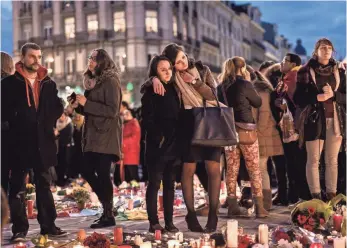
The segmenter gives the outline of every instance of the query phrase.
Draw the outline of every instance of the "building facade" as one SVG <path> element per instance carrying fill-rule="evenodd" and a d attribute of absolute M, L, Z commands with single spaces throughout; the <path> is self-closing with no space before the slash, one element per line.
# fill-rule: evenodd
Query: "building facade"
<path fill-rule="evenodd" d="M 61 92 L 68 94 L 73 90 L 78 92 L 82 90 L 83 74 L 86 68 L 88 55 L 96 48 L 103 48 L 109 53 L 121 70 L 121 81 L 125 100 L 138 107 L 141 97 L 139 89 L 146 78 L 149 62 L 154 54 L 159 54 L 167 44 L 174 42 L 184 46 L 187 54 L 209 66 L 212 72 L 216 75 L 220 72 L 223 61 L 233 56 L 243 56 L 252 66 L 258 66 L 265 57 L 265 50 L 261 47 L 264 30 L 259 24 L 261 14 L 258 9 L 248 5 L 245 11 L 229 1 L 210 1 L 206 2 L 194 1 L 59 1 L 12 1 L 13 9 L 13 52 L 15 60 L 19 60 L 20 56 L 19 52 L 22 45 L 27 42 L 34 42 L 40 45 L 43 51 L 43 64 L 48 70 L 51 76 L 57 83 Z"/>

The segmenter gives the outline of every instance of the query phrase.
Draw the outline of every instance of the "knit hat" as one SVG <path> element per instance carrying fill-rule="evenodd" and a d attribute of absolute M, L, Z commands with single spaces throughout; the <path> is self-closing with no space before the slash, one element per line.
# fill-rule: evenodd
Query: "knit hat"
<path fill-rule="evenodd" d="M 174 43 L 170 43 L 172 44 L 167 45 L 164 49 L 162 53 L 162 55 L 163 55 L 169 59 L 172 65 L 175 65 L 176 58 L 179 51 L 180 51 L 184 52 L 183 47 L 180 46 Z"/>

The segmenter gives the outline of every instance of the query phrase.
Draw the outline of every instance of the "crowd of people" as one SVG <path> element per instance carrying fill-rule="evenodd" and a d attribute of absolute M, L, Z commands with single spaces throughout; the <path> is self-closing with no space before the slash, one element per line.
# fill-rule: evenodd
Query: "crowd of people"
<path fill-rule="evenodd" d="M 334 59 L 334 46 L 328 38 L 322 38 L 316 42 L 311 59 L 303 66 L 299 56 L 293 53 L 286 54 L 281 63 L 266 61 L 256 70 L 246 63 L 244 58 L 236 56 L 225 61 L 219 76 L 215 78 L 208 66 L 188 56 L 182 47 L 176 44 L 168 44 L 160 55 L 154 56 L 149 65 L 148 76 L 141 88 L 142 97 L 139 111 L 130 110 L 128 103 L 122 101 L 122 95 L 119 69 L 104 49 L 95 49 L 89 56 L 83 82 L 85 94 L 73 94 L 64 100 L 59 98 L 56 85 L 40 62 L 42 55 L 40 47 L 33 43 L 27 43 L 21 49 L 21 60 L 14 65 L 12 59 L 8 54 L 1 52 L 1 76 L 2 188 L 8 197 L 14 242 L 25 240 L 29 227 L 25 207 L 25 179 L 29 173 L 32 181 L 36 186 L 38 217 L 42 235 L 63 236 L 66 232 L 55 226 L 56 211 L 50 188 L 52 184 L 64 187 L 73 179 L 81 176 L 88 182 L 102 204 L 103 213 L 90 227 L 95 228 L 115 226 L 113 208 L 113 187 L 134 180 L 147 182 L 146 203 L 150 231 L 178 232 L 173 220 L 173 207 L 176 181 L 181 185 L 187 212 L 185 218 L 189 231 L 211 233 L 217 229 L 219 207 L 228 207 L 228 217 L 246 216 L 244 207 L 254 204 L 256 217 L 265 218 L 271 214 L 272 205 L 285 206 L 313 198 L 329 201 L 338 193 L 345 193 L 346 173 L 345 135 L 346 103 L 346 65 Z M 237 144 L 225 146 L 191 144 L 194 131 L 192 110 L 203 107 L 216 108 L 233 108 L 234 127 L 238 135 Z M 194 174 L 198 177 L 206 193 L 206 205 L 196 210 L 194 204 Z M 157 201 L 160 185 L 163 184 L 164 228 L 159 222 Z M 221 206 L 219 199 L 222 180 L 227 184 L 227 201 Z M 250 187 L 243 187 L 241 201 L 236 193 L 241 180 L 250 182 Z M 199 224 L 198 215 L 209 216 L 205 228 Z M 272 178 L 276 178 L 277 191 L 274 198 Z"/>

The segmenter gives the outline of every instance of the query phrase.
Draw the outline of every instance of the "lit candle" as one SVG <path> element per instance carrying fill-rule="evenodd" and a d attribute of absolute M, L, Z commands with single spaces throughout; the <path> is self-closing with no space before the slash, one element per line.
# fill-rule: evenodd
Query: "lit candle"
<path fill-rule="evenodd" d="M 341 231 L 342 222 L 343 220 L 343 216 L 339 214 L 335 214 L 333 217 L 333 225 L 335 230 L 339 232 Z"/>
<path fill-rule="evenodd" d="M 29 218 L 33 216 L 33 208 L 34 204 L 33 200 L 27 200 L 27 208 L 28 214 L 27 214 Z"/>
<path fill-rule="evenodd" d="M 179 241 L 177 240 L 170 240 L 166 243 L 168 244 L 168 248 L 173 248 L 177 247 L 178 248 L 179 246 Z"/>
<path fill-rule="evenodd" d="M 155 240 L 161 240 L 161 230 L 155 230 Z"/>
<path fill-rule="evenodd" d="M 135 235 L 134 242 L 135 245 L 140 246 L 142 243 L 143 245 L 143 241 L 141 237 L 142 236 L 136 235 Z"/>
<path fill-rule="evenodd" d="M 116 226 L 114 229 L 114 243 L 117 245 L 121 245 L 123 242 L 123 230 L 122 226 Z"/>
<path fill-rule="evenodd" d="M 343 238 L 335 238 L 334 240 L 333 247 L 336 248 L 345 248 L 346 246 L 346 244 L 345 237 L 341 237 Z"/>
<path fill-rule="evenodd" d="M 259 243 L 263 245 L 269 244 L 268 243 L 268 226 L 266 224 L 263 224 L 259 225 L 258 231 L 258 235 Z"/>
<path fill-rule="evenodd" d="M 14 247 L 16 248 L 26 248 L 27 247 L 26 244 L 24 244 L 21 242 Z"/>
<path fill-rule="evenodd" d="M 177 232 L 175 235 L 175 239 L 179 241 L 181 244 L 183 242 L 184 238 L 183 233 L 181 232 Z"/>
<path fill-rule="evenodd" d="M 227 223 L 227 247 L 230 248 L 237 248 L 238 246 L 238 221 L 236 220 L 228 220 Z"/>

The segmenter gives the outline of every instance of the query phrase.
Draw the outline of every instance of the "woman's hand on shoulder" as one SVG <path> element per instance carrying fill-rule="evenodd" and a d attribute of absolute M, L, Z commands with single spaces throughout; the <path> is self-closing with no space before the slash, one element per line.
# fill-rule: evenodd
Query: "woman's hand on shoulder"
<path fill-rule="evenodd" d="M 153 88 L 154 92 L 155 93 L 159 95 L 164 96 L 164 95 L 166 91 L 160 80 L 156 77 L 155 76 L 152 80 L 153 84 Z"/>

